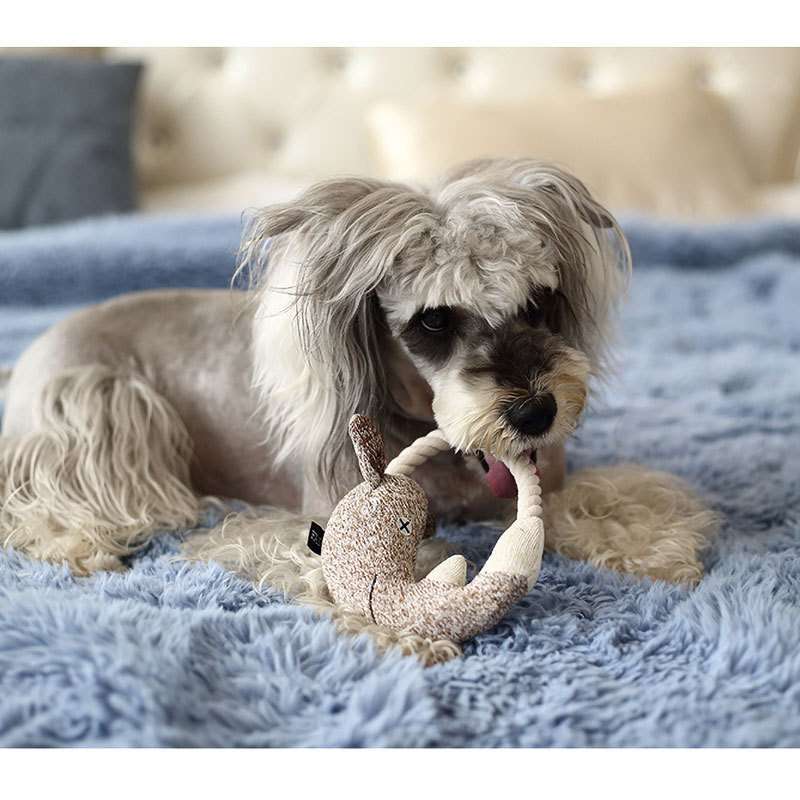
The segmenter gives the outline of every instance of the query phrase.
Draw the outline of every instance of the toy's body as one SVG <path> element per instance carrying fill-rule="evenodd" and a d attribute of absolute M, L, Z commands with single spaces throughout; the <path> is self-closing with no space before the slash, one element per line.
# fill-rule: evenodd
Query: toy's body
<path fill-rule="evenodd" d="M 414 578 L 415 552 L 425 530 L 428 500 L 420 486 L 406 474 L 389 474 L 413 470 L 413 461 L 386 466 L 382 437 L 366 417 L 355 416 L 350 423 L 350 433 L 365 480 L 345 496 L 332 513 L 321 546 L 324 573 L 330 593 L 339 605 L 360 613 L 378 624 L 428 637 L 463 641 L 496 624 L 514 603 L 524 596 L 539 574 L 544 536 L 540 515 L 538 480 L 533 469 L 515 465 L 515 475 L 520 483 L 520 512 L 517 521 L 502 535 L 481 573 L 466 586 L 466 562 L 462 556 L 452 556 L 417 583 Z"/>

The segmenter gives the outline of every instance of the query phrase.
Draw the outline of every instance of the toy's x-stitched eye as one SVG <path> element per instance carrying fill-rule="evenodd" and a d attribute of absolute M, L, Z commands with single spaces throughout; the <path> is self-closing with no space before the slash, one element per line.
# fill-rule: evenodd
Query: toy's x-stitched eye
<path fill-rule="evenodd" d="M 411 526 L 411 521 L 401 517 L 398 521 L 398 526 L 401 532 L 402 533 L 407 536 L 411 535 L 412 531 Z"/>

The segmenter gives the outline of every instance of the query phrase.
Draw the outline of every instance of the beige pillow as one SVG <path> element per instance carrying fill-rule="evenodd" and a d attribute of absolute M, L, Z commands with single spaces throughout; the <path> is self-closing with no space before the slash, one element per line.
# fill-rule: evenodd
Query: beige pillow
<path fill-rule="evenodd" d="M 588 185 L 600 201 L 617 210 L 639 210 L 677 217 L 716 217 L 746 213 L 751 206 L 754 187 L 745 154 L 722 102 L 703 90 L 662 88 L 643 92 L 600 97 L 574 91 L 562 91 L 530 100 L 524 107 L 468 106 L 450 103 L 409 106 L 386 104 L 373 107 L 368 118 L 377 156 L 385 177 L 407 180 L 429 180 L 451 165 L 479 156 L 530 156 L 556 162 L 569 168 Z"/>

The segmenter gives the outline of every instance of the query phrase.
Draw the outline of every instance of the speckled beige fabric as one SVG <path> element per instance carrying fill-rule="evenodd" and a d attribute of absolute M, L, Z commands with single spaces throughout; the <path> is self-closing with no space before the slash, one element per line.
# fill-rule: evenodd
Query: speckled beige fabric
<path fill-rule="evenodd" d="M 350 419 L 349 430 L 354 445 L 359 466 L 362 476 L 373 488 L 378 486 L 382 481 L 386 467 L 385 446 L 382 435 L 366 416 L 355 415 Z"/>
<path fill-rule="evenodd" d="M 466 586 L 456 586 L 427 579 L 415 583 L 413 571 L 417 546 L 425 531 L 427 512 L 427 499 L 421 487 L 410 477 L 384 474 L 385 458 L 382 437 L 368 418 L 354 415 L 350 423 L 350 434 L 365 481 L 357 486 L 342 499 L 330 517 L 322 545 L 323 572 L 332 597 L 343 609 L 358 613 L 377 624 L 431 638 L 463 641 L 496 624 L 514 603 L 527 594 L 528 576 L 484 571 Z"/>

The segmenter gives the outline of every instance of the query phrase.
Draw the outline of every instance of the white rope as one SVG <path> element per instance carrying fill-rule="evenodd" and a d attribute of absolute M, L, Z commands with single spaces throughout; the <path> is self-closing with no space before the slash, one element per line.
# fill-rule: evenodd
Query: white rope
<path fill-rule="evenodd" d="M 517 484 L 518 495 L 517 519 L 541 518 L 543 509 L 541 497 L 542 493 L 538 471 L 527 457 L 519 457 L 506 462 Z"/>
<path fill-rule="evenodd" d="M 396 475 L 409 475 L 418 467 L 439 453 L 450 449 L 450 445 L 441 431 L 437 429 L 413 442 L 388 464 L 385 470 L 385 474 Z"/>
<path fill-rule="evenodd" d="M 538 472 L 525 456 L 507 460 L 506 464 L 516 481 L 518 490 L 517 519 L 541 518 L 542 514 L 541 487 Z M 437 429 L 416 440 L 391 461 L 385 469 L 385 473 L 391 475 L 409 475 L 417 468 L 439 453 L 451 450 L 450 445 L 441 430 Z"/>

